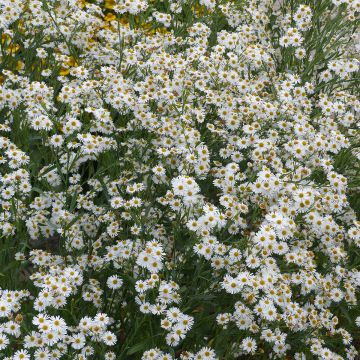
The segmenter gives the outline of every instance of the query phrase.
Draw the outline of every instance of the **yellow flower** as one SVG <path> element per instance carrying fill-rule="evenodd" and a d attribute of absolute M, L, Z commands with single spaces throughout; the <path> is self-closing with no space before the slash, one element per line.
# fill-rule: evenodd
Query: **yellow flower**
<path fill-rule="evenodd" d="M 192 10 L 196 12 L 194 13 L 198 16 L 199 16 L 203 15 L 205 10 L 205 6 L 201 5 L 197 5 L 194 7 L 192 7 Z"/>
<path fill-rule="evenodd" d="M 63 76 L 67 76 L 70 72 L 70 69 L 66 68 L 61 68 L 59 72 L 59 75 Z"/>
<path fill-rule="evenodd" d="M 84 8 L 87 3 L 87 1 L 85 0 L 79 0 L 79 6 L 82 10 Z"/>
<path fill-rule="evenodd" d="M 1 42 L 3 45 L 6 41 L 6 40 L 10 39 L 10 36 L 8 34 L 4 34 L 4 32 L 1 36 Z"/>
<path fill-rule="evenodd" d="M 10 44 L 8 47 L 7 52 L 13 54 L 17 52 L 20 48 L 20 45 L 18 44 Z"/>
<path fill-rule="evenodd" d="M 64 64 L 70 67 L 77 67 L 78 65 L 74 58 L 70 56 L 69 60 L 67 62 L 66 60 Z"/>
<path fill-rule="evenodd" d="M 116 15 L 112 13 L 107 13 L 105 17 L 104 18 L 105 21 L 109 22 L 115 20 L 116 20 Z"/>
<path fill-rule="evenodd" d="M 75 59 L 71 56 L 70 56 L 68 60 L 63 63 L 64 66 L 60 69 L 59 73 L 61 76 L 65 76 L 69 74 L 70 72 L 70 67 L 77 67 L 78 65 L 78 64 Z"/>
<path fill-rule="evenodd" d="M 16 67 L 16 70 L 22 70 L 24 68 L 24 64 L 23 62 L 19 60 L 20 61 L 17 61 L 16 65 L 15 69 Z"/>
<path fill-rule="evenodd" d="M 157 29 L 156 28 L 156 32 L 161 34 L 165 34 L 169 33 L 169 32 L 166 27 L 161 27 Z"/>
<path fill-rule="evenodd" d="M 105 7 L 107 9 L 113 9 L 115 4 L 115 0 L 105 0 L 104 8 Z"/>

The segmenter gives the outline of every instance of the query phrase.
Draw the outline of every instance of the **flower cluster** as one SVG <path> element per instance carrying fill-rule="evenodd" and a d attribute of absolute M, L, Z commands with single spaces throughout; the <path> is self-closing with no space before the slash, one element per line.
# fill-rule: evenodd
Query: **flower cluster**
<path fill-rule="evenodd" d="M 0 318 L 0 360 L 77 359 L 207 360 L 224 359 L 289 359 L 354 360 L 359 356 L 360 232 L 359 176 L 360 172 L 359 93 L 359 1 L 341 0 L 310 1 L 256 0 L 233 1 L 189 0 L 0 0 L 0 8 Z"/>

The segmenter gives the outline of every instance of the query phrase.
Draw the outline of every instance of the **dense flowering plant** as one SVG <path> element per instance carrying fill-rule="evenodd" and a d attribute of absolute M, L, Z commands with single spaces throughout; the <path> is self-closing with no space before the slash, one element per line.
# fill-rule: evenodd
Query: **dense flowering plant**
<path fill-rule="evenodd" d="M 240 359 L 351 360 L 360 359 L 360 145 L 359 118 L 360 0 L 0 0 L 0 360 L 98 359 L 189 360 Z"/>

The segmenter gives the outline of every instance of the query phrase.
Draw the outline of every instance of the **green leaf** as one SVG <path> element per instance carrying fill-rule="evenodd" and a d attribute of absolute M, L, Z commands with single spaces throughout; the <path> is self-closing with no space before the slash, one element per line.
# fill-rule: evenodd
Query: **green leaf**
<path fill-rule="evenodd" d="M 148 347 L 149 341 L 148 339 L 145 340 L 133 346 L 127 351 L 127 355 L 131 355 L 146 349 Z"/>

